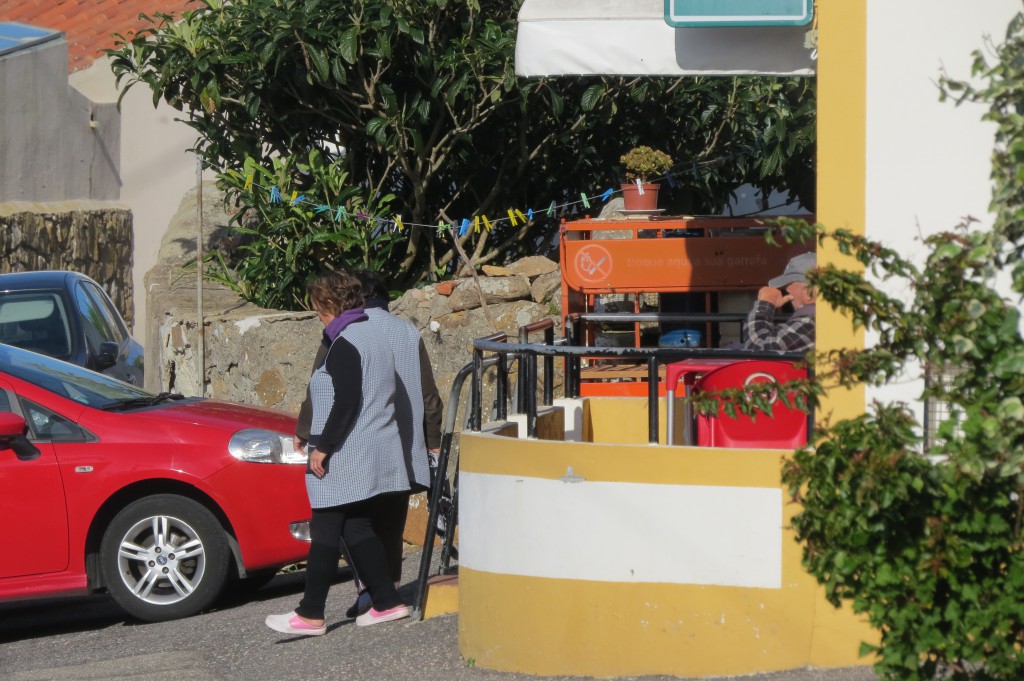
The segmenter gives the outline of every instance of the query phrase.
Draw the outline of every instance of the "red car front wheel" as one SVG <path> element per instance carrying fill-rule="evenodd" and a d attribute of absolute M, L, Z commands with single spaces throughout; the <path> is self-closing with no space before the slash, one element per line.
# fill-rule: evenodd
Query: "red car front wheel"
<path fill-rule="evenodd" d="M 101 564 L 105 585 L 116 602 L 133 617 L 148 621 L 161 621 L 190 616 L 210 606 L 223 590 L 227 577 L 230 554 L 224 530 L 214 516 L 202 505 L 190 499 L 175 495 L 155 495 L 132 502 L 117 514 L 106 530 L 101 545 Z"/>

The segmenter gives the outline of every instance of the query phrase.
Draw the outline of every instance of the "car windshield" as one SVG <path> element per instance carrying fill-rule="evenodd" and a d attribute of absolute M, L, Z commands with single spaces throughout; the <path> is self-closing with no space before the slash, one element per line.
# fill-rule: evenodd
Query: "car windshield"
<path fill-rule="evenodd" d="M 105 375 L 42 355 L 6 345 L 0 344 L 0 371 L 43 388 L 61 396 L 97 409 L 106 409 L 128 403 L 137 406 L 153 402 L 158 396 Z"/>
<path fill-rule="evenodd" d="M 67 359 L 71 357 L 70 336 L 67 314 L 60 293 L 49 291 L 28 291 L 26 292 L 9 292 L 0 297 L 0 342 L 38 352 L 62 359 Z"/>

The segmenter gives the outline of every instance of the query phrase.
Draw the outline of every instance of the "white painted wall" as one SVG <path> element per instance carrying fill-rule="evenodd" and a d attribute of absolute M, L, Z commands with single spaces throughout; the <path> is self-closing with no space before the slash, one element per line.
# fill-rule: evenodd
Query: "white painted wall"
<path fill-rule="evenodd" d="M 0 201 L 50 202 L 81 199 L 104 201 L 117 200 L 119 191 L 120 119 L 112 104 L 90 99 L 69 85 L 66 70 L 69 45 L 63 37 L 58 36 L 46 42 L 0 55 Z"/>
<path fill-rule="evenodd" d="M 132 210 L 135 236 L 133 276 L 136 324 L 132 334 L 141 342 L 145 340 L 146 296 L 143 277 L 156 262 L 160 242 L 185 193 L 196 185 L 196 157 L 186 151 L 194 144 L 196 133 L 178 119 L 182 114 L 163 103 L 154 109 L 151 92 L 145 85 L 137 85 L 128 92 L 121 105 L 121 185 L 120 201 Z M 87 69 L 71 74 L 68 82 L 94 100 L 116 102 L 119 95 L 107 59 L 100 59 Z"/>
<path fill-rule="evenodd" d="M 958 224 L 964 216 L 973 216 L 989 227 L 992 217 L 988 210 L 992 190 L 989 178 L 994 126 L 980 120 L 985 111 L 983 106 L 939 102 L 938 80 L 944 67 L 952 78 L 969 79 L 973 51 L 984 48 L 986 35 L 1000 41 L 1011 18 L 1022 9 L 1020 0 L 989 0 L 970 4 L 957 0 L 868 0 L 867 10 L 866 235 L 908 254 L 921 256 L 920 235 L 948 229 Z M 867 399 L 899 400 L 913 403 L 920 394 L 921 384 L 911 381 L 868 392 Z"/>

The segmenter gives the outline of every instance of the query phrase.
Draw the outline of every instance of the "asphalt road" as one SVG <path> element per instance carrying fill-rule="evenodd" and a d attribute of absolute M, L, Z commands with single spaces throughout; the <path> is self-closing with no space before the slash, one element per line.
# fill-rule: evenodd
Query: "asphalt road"
<path fill-rule="evenodd" d="M 458 655 L 458 616 L 439 617 L 420 623 L 397 622 L 359 628 L 341 616 L 356 594 L 343 569 L 328 599 L 328 623 L 333 622 L 326 637 L 294 638 L 271 631 L 264 624 L 265 615 L 292 610 L 300 597 L 304 573 L 280 574 L 270 584 L 248 596 L 232 596 L 222 601 L 217 609 L 189 619 L 147 625 L 128 620 L 107 597 L 0 605 L 0 677 L 8 681 L 254 681 L 343 679 L 347 681 L 523 681 L 539 677 L 485 670 L 467 665 Z M 805 670 L 743 677 L 760 681 L 876 681 L 870 669 Z M 411 601 L 419 553 L 406 554 L 404 598 Z M 578 681 L 581 677 L 545 677 Z M 675 677 L 643 677 L 652 681 Z"/>

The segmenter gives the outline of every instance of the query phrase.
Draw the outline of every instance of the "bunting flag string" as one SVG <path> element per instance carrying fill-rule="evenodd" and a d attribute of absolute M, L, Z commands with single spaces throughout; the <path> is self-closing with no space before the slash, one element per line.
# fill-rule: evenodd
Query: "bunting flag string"
<path fill-rule="evenodd" d="M 507 216 L 492 220 L 482 213 L 462 219 L 461 223 L 446 224 L 443 220 L 436 225 L 404 222 L 400 214 L 395 214 L 390 220 L 360 212 L 350 215 L 343 205 L 337 207 L 333 217 L 335 222 L 340 222 L 351 217 L 375 222 L 382 230 L 403 232 L 407 227 L 435 229 L 441 234 L 450 229 L 460 237 L 466 237 L 471 225 L 475 234 L 482 228 L 489 233 L 498 225 L 505 222 L 514 227 L 532 223 L 537 215 L 542 214 L 548 218 L 578 214 L 580 206 L 589 210 L 592 206 L 591 201 L 599 199 L 606 203 L 615 195 L 623 193 L 621 189 L 610 188 L 598 194 L 579 193 L 579 199 L 560 204 L 553 199 L 547 208 L 536 211 L 529 207 L 525 213 L 519 208 L 507 208 Z M 677 164 L 663 176 L 647 180 L 654 183 L 666 180 L 670 188 L 679 187 L 679 180 L 673 171 L 689 170 L 695 182 L 701 180 L 700 168 L 722 163 L 750 153 L 737 153 L 731 155 L 705 160 L 689 159 Z M 270 204 L 284 204 L 281 192 L 277 186 L 266 187 L 255 182 L 253 174 L 246 174 L 243 187 L 245 191 L 263 190 L 268 192 Z M 328 204 L 320 204 L 307 199 L 306 195 L 293 191 L 286 205 L 293 206 L 310 205 L 316 214 L 330 213 L 333 208 Z M 639 194 L 644 195 L 643 183 L 639 178 L 635 182 Z"/>

